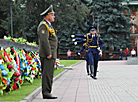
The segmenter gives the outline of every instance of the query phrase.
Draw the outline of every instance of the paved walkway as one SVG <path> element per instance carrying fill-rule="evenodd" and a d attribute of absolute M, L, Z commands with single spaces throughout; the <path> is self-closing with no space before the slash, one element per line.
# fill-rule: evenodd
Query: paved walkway
<path fill-rule="evenodd" d="M 99 79 L 95 80 L 91 78 L 92 77 L 87 76 L 85 68 L 86 64 L 85 61 L 82 61 L 82 62 L 74 66 L 72 70 L 68 70 L 53 83 L 53 95 L 54 95 L 58 97 L 58 99 L 43 99 L 42 96 L 41 92 L 30 102 L 138 102 L 138 65 L 127 65 L 127 62 L 125 61 L 100 61 L 98 70 L 99 70 L 97 77 Z"/>

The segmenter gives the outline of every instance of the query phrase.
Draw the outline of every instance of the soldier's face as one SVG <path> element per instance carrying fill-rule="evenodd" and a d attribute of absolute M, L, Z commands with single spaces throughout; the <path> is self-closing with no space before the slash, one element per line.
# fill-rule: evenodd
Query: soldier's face
<path fill-rule="evenodd" d="M 96 30 L 91 30 L 91 33 L 94 34 L 96 33 Z"/>
<path fill-rule="evenodd" d="M 55 18 L 54 14 L 48 14 L 48 18 L 49 22 L 54 22 L 54 18 Z"/>

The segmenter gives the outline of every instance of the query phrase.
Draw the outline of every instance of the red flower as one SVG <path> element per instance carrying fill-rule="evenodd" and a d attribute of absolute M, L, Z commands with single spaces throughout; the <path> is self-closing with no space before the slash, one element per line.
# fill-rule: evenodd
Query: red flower
<path fill-rule="evenodd" d="M 31 60 L 33 59 L 29 56 L 28 59 Z"/>
<path fill-rule="evenodd" d="M 31 70 L 36 70 L 33 68 L 31 68 Z"/>
<path fill-rule="evenodd" d="M 24 55 L 27 57 L 27 54 Z"/>
<path fill-rule="evenodd" d="M 20 80 L 20 83 L 22 83 L 22 80 Z"/>
<path fill-rule="evenodd" d="M 11 69 L 12 67 L 12 65 L 10 65 L 9 64 L 8 69 Z"/>
<path fill-rule="evenodd" d="M 18 76 L 16 79 L 15 77 L 15 81 L 18 81 L 19 80 Z"/>
<path fill-rule="evenodd" d="M 15 82 L 14 81 L 13 88 L 14 89 L 18 89 L 18 88 Z"/>
<path fill-rule="evenodd" d="M 20 74 L 19 72 L 18 76 L 22 75 Z"/>
<path fill-rule="evenodd" d="M 32 55 L 32 58 L 34 58 L 34 55 Z"/>
<path fill-rule="evenodd" d="M 28 64 L 31 64 L 31 61 L 28 61 Z"/>
<path fill-rule="evenodd" d="M 14 73 L 14 76 L 18 76 L 18 73 Z"/>

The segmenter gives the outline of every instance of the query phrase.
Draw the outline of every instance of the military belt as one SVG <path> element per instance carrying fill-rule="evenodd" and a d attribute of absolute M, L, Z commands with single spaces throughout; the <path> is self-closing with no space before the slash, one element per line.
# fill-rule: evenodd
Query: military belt
<path fill-rule="evenodd" d="M 95 48 L 99 46 L 97 46 L 90 46 L 88 47 Z"/>

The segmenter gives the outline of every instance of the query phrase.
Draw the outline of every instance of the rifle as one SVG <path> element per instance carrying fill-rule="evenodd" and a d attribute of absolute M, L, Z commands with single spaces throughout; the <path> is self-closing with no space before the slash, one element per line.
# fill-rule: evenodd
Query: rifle
<path fill-rule="evenodd" d="M 97 36 L 98 34 L 97 39 L 97 45 L 99 49 L 99 17 L 98 15 L 97 27 Z"/>

